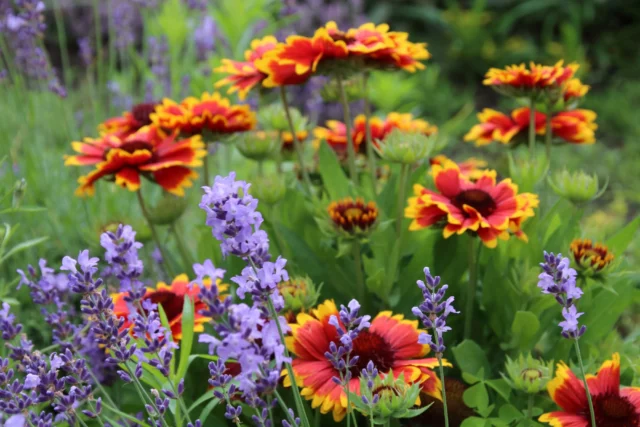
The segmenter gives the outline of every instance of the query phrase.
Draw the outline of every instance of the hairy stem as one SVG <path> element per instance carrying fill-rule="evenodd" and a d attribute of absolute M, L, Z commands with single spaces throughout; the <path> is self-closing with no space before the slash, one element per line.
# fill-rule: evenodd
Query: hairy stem
<path fill-rule="evenodd" d="M 169 259 L 167 256 L 167 253 L 154 225 L 151 220 L 145 203 L 142 194 L 140 190 L 136 191 L 136 192 L 143 216 L 144 216 L 149 226 L 154 240 L 164 260 L 163 266 L 165 266 L 166 271 L 164 272 L 172 278 L 174 277 L 174 273 L 171 269 Z"/>
<path fill-rule="evenodd" d="M 346 135 L 348 159 L 348 164 L 350 177 L 354 184 L 358 185 L 358 177 L 356 165 L 356 156 L 354 144 L 352 137 L 351 121 L 349 103 L 347 98 L 343 80 L 341 76 L 336 77 L 340 93 L 341 100 L 343 108 L 346 131 Z"/>
<path fill-rule="evenodd" d="M 363 78 L 363 93 L 364 109 L 365 121 L 366 143 L 366 150 L 374 192 L 376 188 L 377 172 L 376 160 L 371 133 L 371 126 L 370 122 L 371 118 L 371 107 L 367 91 L 367 87 L 369 75 L 366 73 Z"/>

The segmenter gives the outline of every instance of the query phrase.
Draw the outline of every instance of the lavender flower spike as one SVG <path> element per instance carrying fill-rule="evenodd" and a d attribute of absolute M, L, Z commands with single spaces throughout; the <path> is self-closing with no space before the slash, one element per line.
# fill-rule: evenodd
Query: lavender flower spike
<path fill-rule="evenodd" d="M 543 271 L 539 276 L 538 286 L 544 294 L 552 294 L 563 308 L 562 313 L 565 321 L 558 323 L 562 330 L 562 336 L 568 339 L 577 339 L 585 333 L 586 329 L 585 325 L 580 326 L 577 319 L 585 313 L 578 312 L 573 302 L 580 298 L 583 293 L 576 283 L 576 271 L 569 266 L 570 260 L 560 254 L 547 253 L 545 250 L 544 255 L 545 262 L 540 264 Z"/>
<path fill-rule="evenodd" d="M 449 315 L 459 313 L 452 305 L 455 299 L 454 297 L 450 297 L 443 301 L 448 285 L 439 286 L 441 280 L 439 276 L 432 276 L 428 267 L 424 267 L 424 271 L 426 282 L 418 279 L 417 284 L 422 291 L 424 302 L 417 307 L 413 307 L 412 311 L 415 316 L 420 319 L 426 328 L 434 331 L 435 341 L 433 336 L 427 333 L 422 333 L 419 338 L 418 343 L 425 345 L 429 345 L 434 352 L 438 354 L 442 354 L 446 348 L 444 344 L 443 334 L 452 329 L 446 325 L 446 320 Z"/>

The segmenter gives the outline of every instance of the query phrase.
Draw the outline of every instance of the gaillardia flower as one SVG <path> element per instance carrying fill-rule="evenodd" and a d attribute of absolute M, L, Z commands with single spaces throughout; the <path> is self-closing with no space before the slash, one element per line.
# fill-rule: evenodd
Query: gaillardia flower
<path fill-rule="evenodd" d="M 553 362 L 546 362 L 542 360 L 536 359 L 530 354 L 526 355 L 520 354 L 519 358 L 513 360 L 507 356 L 507 362 L 505 363 L 506 375 L 502 374 L 503 378 L 513 389 L 522 391 L 531 394 L 536 394 L 543 390 L 551 379 L 553 371 Z"/>
<path fill-rule="evenodd" d="M 329 34 L 326 28 L 319 28 L 312 37 L 306 37 L 295 35 L 289 36 L 285 43 L 278 44 L 274 49 L 266 53 L 262 58 L 255 61 L 256 68 L 268 76 L 262 82 L 263 86 L 269 88 L 287 85 L 294 85 L 303 83 L 318 71 L 318 67 L 322 65 L 328 60 L 343 59 L 349 55 L 345 42 L 341 40 L 335 41 Z"/>
<path fill-rule="evenodd" d="M 485 75 L 484 85 L 491 86 L 502 93 L 513 96 L 521 96 L 536 97 L 546 90 L 561 90 L 563 84 L 573 77 L 580 65 L 574 63 L 564 66 L 562 60 L 552 66 L 547 66 L 536 64 L 531 62 L 528 69 L 525 64 L 507 66 L 505 69 L 491 68 Z"/>
<path fill-rule="evenodd" d="M 227 85 L 231 85 L 227 93 L 231 94 L 237 91 L 240 99 L 244 100 L 248 92 L 254 87 L 262 82 L 266 78 L 266 74 L 263 73 L 256 68 L 255 62 L 260 59 L 268 52 L 274 49 L 278 43 L 275 37 L 271 36 L 267 36 L 261 39 L 256 39 L 251 42 L 251 49 L 245 51 L 245 61 L 235 61 L 227 59 L 222 59 L 222 65 L 214 69 L 214 71 L 228 74 L 229 76 L 217 82 L 214 87 L 218 88 Z"/>
<path fill-rule="evenodd" d="M 409 229 L 418 230 L 439 224 L 444 225 L 443 237 L 470 232 L 477 235 L 487 247 L 496 247 L 498 238 L 508 240 L 511 232 L 521 239 L 527 239 L 521 229 L 522 223 L 526 218 L 534 216 L 533 210 L 538 204 L 538 196 L 528 193 L 518 194 L 518 188 L 509 178 L 497 183 L 495 171 L 487 170 L 475 182 L 463 175 L 456 164 L 450 163 L 444 166 L 432 165 L 432 174 L 437 191 L 429 190 L 418 184 L 414 186 L 415 197 L 409 198 L 404 217 L 413 219 Z"/>
<path fill-rule="evenodd" d="M 194 303 L 194 332 L 203 332 L 205 324 L 211 320 L 199 313 L 207 307 L 199 298 L 200 289 L 199 285 L 190 282 L 186 274 L 182 274 L 175 277 L 170 285 L 160 281 L 155 288 L 147 288 L 146 293 L 142 300 L 142 309 L 148 302 L 161 306 L 167 317 L 173 339 L 179 341 L 182 337 L 182 315 L 185 298 L 190 298 Z M 118 317 L 126 319 L 121 328 L 132 328 L 132 323 L 128 317 L 132 314 L 130 305 L 125 299 L 127 291 L 112 295 L 114 306 L 113 312 Z M 217 285 L 220 292 L 227 291 L 227 285 L 221 283 L 220 279 L 217 279 Z M 202 283 L 206 287 L 211 286 L 211 279 L 205 278 Z"/>
<path fill-rule="evenodd" d="M 289 323 L 295 323 L 296 315 L 302 312 L 307 312 L 316 305 L 319 295 L 319 290 L 311 280 L 307 277 L 293 277 L 288 280 L 278 284 L 278 289 L 285 301 L 285 306 L 283 310 L 285 317 Z"/>
<path fill-rule="evenodd" d="M 578 144 L 591 144 L 595 143 L 595 131 L 597 127 L 595 120 L 597 116 L 594 111 L 582 109 L 575 109 L 577 110 L 566 111 L 555 114 L 551 120 L 552 131 L 553 135 L 569 143 Z"/>
<path fill-rule="evenodd" d="M 591 87 L 583 84 L 578 78 L 572 78 L 566 82 L 563 86 L 563 98 L 565 103 L 574 101 L 585 96 Z"/>
<path fill-rule="evenodd" d="M 141 128 L 152 124 L 151 115 L 154 113 L 157 103 L 142 103 L 136 105 L 128 112 L 124 112 L 122 116 L 111 118 L 99 125 L 98 129 L 101 135 L 114 134 L 121 138 L 125 138 L 141 129 Z"/>
<path fill-rule="evenodd" d="M 528 131 L 530 110 L 527 106 L 513 110 L 510 116 L 492 109 L 487 108 L 477 114 L 478 119 L 480 123 L 473 126 L 469 132 L 463 137 L 465 141 L 474 141 L 477 147 L 489 144 L 494 141 L 504 144 L 509 144 L 519 135 L 526 135 Z M 542 113 L 535 111 L 535 118 L 536 134 L 545 134 L 545 124 L 546 116 Z"/>
<path fill-rule="evenodd" d="M 402 315 L 395 315 L 385 310 L 372 320 L 369 329 L 362 330 L 353 341 L 352 357 L 359 356 L 358 362 L 351 369 L 352 376 L 349 385 L 349 391 L 360 395 L 360 373 L 365 369 L 368 362 L 372 361 L 378 370 L 381 377 L 391 371 L 396 378 L 402 373 L 407 383 L 419 383 L 426 394 L 441 399 L 441 384 L 435 373 L 431 369 L 439 365 L 436 358 L 424 358 L 430 347 L 417 343 L 420 332 L 417 321 L 405 320 Z M 309 314 L 303 313 L 297 315 L 297 323 L 291 324 L 291 336 L 286 338 L 287 347 L 295 356 L 292 362 L 297 384 L 302 387 L 301 395 L 311 402 L 313 408 L 319 408 L 322 413 L 332 412 L 336 421 L 342 420 L 346 414 L 347 398 L 343 387 L 333 381 L 332 377 L 339 377 L 339 373 L 325 356 L 329 349 L 331 341 L 339 344 L 338 334 L 335 326 L 328 324 L 332 315 L 339 319 L 339 312 L 333 301 L 325 301 Z M 291 386 L 291 379 L 286 375 L 284 381 L 285 386 Z"/>
<path fill-rule="evenodd" d="M 592 275 L 603 274 L 612 264 L 615 257 L 604 244 L 598 243 L 593 244 L 590 239 L 576 239 L 571 242 L 570 249 L 575 263 L 579 271 Z"/>
<path fill-rule="evenodd" d="M 368 234 L 376 224 L 378 213 L 377 205 L 372 201 L 365 203 L 364 199 L 360 198 L 355 199 L 348 197 L 342 200 L 332 202 L 327 209 L 330 218 L 336 230 L 342 234 L 349 236 L 359 236 Z"/>
<path fill-rule="evenodd" d="M 87 138 L 82 142 L 73 142 L 72 147 L 79 155 L 66 156 L 65 165 L 83 166 L 88 165 L 95 165 L 95 170 L 78 179 L 80 186 L 76 191 L 77 195 L 93 195 L 95 191 L 94 185 L 101 178 L 111 179 L 118 185 L 131 191 L 137 191 L 141 184 L 141 175 L 160 185 L 164 190 L 179 196 L 184 196 L 184 188 L 193 185 L 191 180 L 199 176 L 191 169 L 202 165 L 202 159 L 206 154 L 202 140 L 199 135 L 176 141 L 176 132 L 167 136 L 153 126 L 147 126 L 122 139 L 114 134 L 108 134 L 96 139 Z"/>
<path fill-rule="evenodd" d="M 620 357 L 618 353 L 614 353 L 612 359 L 604 362 L 596 375 L 587 375 L 587 380 L 592 399 L 597 427 L 636 427 L 640 425 L 640 388 L 620 388 Z M 538 421 L 547 423 L 554 427 L 591 427 L 589 406 L 583 383 L 569 368 L 566 364 L 561 362 L 557 365 L 556 376 L 547 386 L 551 398 L 562 410 L 543 414 Z"/>
<path fill-rule="evenodd" d="M 256 124 L 256 117 L 248 105 L 231 105 L 228 99 L 222 97 L 217 93 L 209 94 L 205 92 L 200 98 L 188 97 L 179 104 L 169 99 L 164 99 L 162 104 L 156 108 L 156 112 L 151 115 L 152 122 L 160 128 L 172 131 L 177 130 L 186 135 L 202 134 L 206 132 L 216 135 L 228 134 L 247 131 L 253 129 Z"/>

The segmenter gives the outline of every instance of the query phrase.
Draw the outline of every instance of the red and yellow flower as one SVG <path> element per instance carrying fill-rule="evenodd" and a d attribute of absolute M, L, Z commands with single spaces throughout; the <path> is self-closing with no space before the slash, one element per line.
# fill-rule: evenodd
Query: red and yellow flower
<path fill-rule="evenodd" d="M 359 356 L 359 360 L 352 370 L 352 378 L 349 383 L 350 392 L 360 394 L 360 373 L 371 359 L 382 376 L 392 371 L 396 377 L 403 373 L 407 383 L 421 383 L 423 392 L 440 400 L 442 387 L 438 377 L 431 369 L 439 365 L 436 358 L 425 358 L 430 348 L 418 343 L 419 330 L 417 321 L 405 320 L 402 315 L 394 315 L 388 311 L 379 313 L 372 321 L 370 328 L 361 332 L 353 342 L 353 356 Z M 302 388 L 301 395 L 311 402 L 313 408 L 319 408 L 322 413 L 332 412 L 334 420 L 339 421 L 345 417 L 347 405 L 347 397 L 342 386 L 335 384 L 332 378 L 340 375 L 323 354 L 328 351 L 331 342 L 338 342 L 338 337 L 335 327 L 329 324 L 330 316 L 340 317 L 334 301 L 326 301 L 310 312 L 297 314 L 297 323 L 291 324 L 291 336 L 285 338 L 287 347 L 295 356 L 292 362 L 296 382 Z M 285 371 L 284 385 L 291 386 L 291 380 Z M 448 362 L 444 361 L 447 366 L 451 366 Z"/>
<path fill-rule="evenodd" d="M 275 37 L 271 36 L 267 36 L 261 39 L 256 39 L 251 42 L 251 49 L 245 51 L 245 61 L 235 61 L 227 59 L 222 59 L 222 65 L 214 69 L 214 71 L 228 74 L 228 77 L 222 79 L 215 84 L 216 88 L 228 85 L 231 85 L 227 93 L 231 94 L 237 91 L 240 99 L 243 100 L 251 89 L 262 82 L 267 76 L 257 68 L 255 63 L 263 57 L 268 52 L 274 49 L 278 43 Z"/>
<path fill-rule="evenodd" d="M 530 120 L 530 110 L 527 106 L 513 110 L 510 116 L 492 109 L 485 109 L 477 115 L 480 123 L 474 126 L 464 137 L 464 141 L 474 141 L 476 146 L 480 146 L 489 144 L 493 141 L 497 141 L 503 144 L 508 144 L 514 140 L 518 135 L 526 135 L 528 131 Z M 536 133 L 541 135 L 545 133 L 545 126 L 546 114 L 535 111 L 535 119 Z"/>
<path fill-rule="evenodd" d="M 399 129 L 405 132 L 415 132 L 424 134 L 428 136 L 437 132 L 437 127 L 422 119 L 415 119 L 411 114 L 389 113 L 385 119 L 374 117 L 370 118 L 369 123 L 372 143 L 378 147 L 378 141 L 381 141 L 395 129 Z M 347 149 L 346 127 L 344 123 L 336 120 L 331 120 L 326 122 L 326 127 L 318 127 L 314 129 L 314 146 L 317 148 L 322 141 L 326 141 L 337 153 L 342 154 L 346 153 Z M 366 138 L 366 122 L 365 115 L 358 115 L 354 120 L 351 131 L 352 135 L 351 140 L 354 145 L 356 152 L 364 150 Z"/>
<path fill-rule="evenodd" d="M 281 134 L 282 145 L 282 149 L 288 151 L 293 151 L 295 147 L 293 146 L 294 139 L 292 133 L 289 131 L 282 131 Z M 296 131 L 296 141 L 299 143 L 303 142 L 307 139 L 308 135 L 308 131 L 304 130 Z"/>
<path fill-rule="evenodd" d="M 200 98 L 188 97 L 179 104 L 169 99 L 164 99 L 162 104 L 157 107 L 155 112 L 151 116 L 153 123 L 160 128 L 172 131 L 176 130 L 186 135 L 201 134 L 205 131 L 215 134 L 227 134 L 252 130 L 256 124 L 256 118 L 255 114 L 248 105 L 231 105 L 229 99 L 221 97 L 217 92 L 212 94 L 204 93 Z"/>
<path fill-rule="evenodd" d="M 595 121 L 597 114 L 591 110 L 581 109 L 574 110 L 557 113 L 551 120 L 551 126 L 553 135 L 562 139 L 567 142 L 575 144 L 591 144 L 595 143 L 595 131 L 597 128 Z"/>
<path fill-rule="evenodd" d="M 565 83 L 563 87 L 563 98 L 565 102 L 567 102 L 584 97 L 589 90 L 590 86 L 582 84 L 579 78 L 572 78 Z"/>
<path fill-rule="evenodd" d="M 97 139 L 87 138 L 82 142 L 73 142 L 72 147 L 79 155 L 66 156 L 65 165 L 79 166 L 95 165 L 95 169 L 88 174 L 78 179 L 80 186 L 76 191 L 77 195 L 93 195 L 95 191 L 94 184 L 102 178 L 112 179 L 118 185 L 131 191 L 137 191 L 141 184 L 141 175 L 160 185 L 164 190 L 179 196 L 184 196 L 184 187 L 189 187 L 198 175 L 192 168 L 202 165 L 202 159 L 206 154 L 205 146 L 199 135 L 176 141 L 176 132 L 167 136 L 153 126 L 147 126 L 126 137 L 120 137 L 115 134 L 107 134 Z"/>
<path fill-rule="evenodd" d="M 316 72 L 320 64 L 328 60 L 342 59 L 348 57 L 348 52 L 345 42 L 341 40 L 335 41 L 329 34 L 325 27 L 317 29 L 312 38 L 295 35 L 288 37 L 285 43 L 279 44 L 272 50 L 268 52 L 261 58 L 255 61 L 257 69 L 268 76 L 262 83 L 269 88 L 303 83 Z"/>
<path fill-rule="evenodd" d="M 186 274 L 182 274 L 175 277 L 170 285 L 160 281 L 155 288 L 147 288 L 142 301 L 147 300 L 162 307 L 167 317 L 173 339 L 178 342 L 182 337 L 182 315 L 185 298 L 190 298 L 194 303 L 194 332 L 203 332 L 205 324 L 211 320 L 199 313 L 207 307 L 199 298 L 200 289 L 199 285 L 191 282 Z M 114 307 L 113 311 L 115 316 L 126 320 L 121 327 L 121 330 L 131 328 L 133 324 L 128 320 L 131 313 L 131 305 L 124 298 L 129 293 L 125 292 L 112 295 Z M 221 293 L 226 291 L 228 286 L 224 284 L 218 278 L 217 285 Z M 203 284 L 206 288 L 211 286 L 211 279 L 207 278 L 203 280 Z"/>
<path fill-rule="evenodd" d="M 596 375 L 587 375 L 587 381 L 593 404 L 596 424 L 600 427 L 636 427 L 640 425 L 640 388 L 620 388 L 620 357 L 618 353 L 614 353 L 612 359 L 604 362 Z M 547 386 L 551 398 L 562 410 L 543 414 L 538 420 L 554 427 L 587 427 L 591 425 L 589 405 L 583 383 L 570 369 L 564 362 L 557 364 L 556 376 Z"/>
<path fill-rule="evenodd" d="M 327 209 L 330 218 L 333 223 L 334 227 L 348 235 L 360 235 L 365 234 L 370 231 L 375 226 L 378 216 L 378 209 L 376 203 L 371 201 L 365 203 L 364 199 L 360 198 L 355 199 L 348 197 L 341 200 L 331 202 Z"/>
<path fill-rule="evenodd" d="M 483 176 L 486 172 L 487 162 L 483 160 L 472 157 L 464 161 L 456 164 L 458 165 L 461 174 L 471 180 L 476 180 Z M 435 165 L 444 166 L 455 162 L 446 156 L 444 155 L 438 155 L 430 159 L 430 164 Z M 429 171 L 431 175 L 434 171 Z"/>
<path fill-rule="evenodd" d="M 523 93 L 550 88 L 559 88 L 566 82 L 573 77 L 580 65 L 574 63 L 564 66 L 562 60 L 552 66 L 548 66 L 536 64 L 531 62 L 528 69 L 525 64 L 507 66 L 505 69 L 491 68 L 485 75 L 484 85 L 496 87 L 498 89 L 515 89 Z"/>
<path fill-rule="evenodd" d="M 442 166 L 432 165 L 432 174 L 437 191 L 429 190 L 418 184 L 414 186 L 415 197 L 409 198 L 404 217 L 413 219 L 409 230 L 419 230 L 439 224 L 444 225 L 443 236 L 447 238 L 454 234 L 469 232 L 477 235 L 487 247 L 494 248 L 497 244 L 497 239 L 508 240 L 511 233 L 524 240 L 527 236 L 521 231 L 522 222 L 535 214 L 532 209 L 538 205 L 538 197 L 529 193 L 518 194 L 518 188 L 509 178 L 497 183 L 495 170 L 484 170 L 477 180 L 473 181 L 462 174 L 457 164 L 451 162 Z"/>
<path fill-rule="evenodd" d="M 579 269 L 599 273 L 603 271 L 612 264 L 615 258 L 614 254 L 610 252 L 606 245 L 596 242 L 595 244 L 589 239 L 574 239 L 569 246 L 574 260 Z"/>
<path fill-rule="evenodd" d="M 141 129 L 141 128 L 152 124 L 151 116 L 155 110 L 157 103 L 144 103 L 135 105 L 129 112 L 124 112 L 122 116 L 120 116 L 108 119 L 99 125 L 98 129 L 101 135 L 114 134 L 121 138 L 125 138 Z"/>

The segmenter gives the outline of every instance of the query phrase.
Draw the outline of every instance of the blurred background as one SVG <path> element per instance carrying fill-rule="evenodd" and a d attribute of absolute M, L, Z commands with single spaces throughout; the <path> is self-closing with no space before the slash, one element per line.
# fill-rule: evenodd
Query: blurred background
<path fill-rule="evenodd" d="M 37 261 L 38 255 L 46 255 L 55 265 L 64 254 L 88 246 L 97 248 L 99 232 L 119 222 L 130 223 L 145 233 L 134 195 L 104 183 L 92 199 L 77 199 L 73 194 L 80 171 L 63 166 L 63 155 L 71 152 L 70 141 L 97 135 L 96 126 L 105 119 L 122 113 L 138 103 L 157 101 L 167 96 L 177 99 L 211 90 L 218 77 L 211 71 L 224 58 L 241 59 L 251 40 L 266 35 L 309 34 L 332 19 L 344 28 L 366 22 L 389 23 L 392 30 L 409 32 L 411 41 L 426 42 L 433 56 L 425 70 L 417 73 L 382 73 L 372 76 L 371 96 L 377 112 L 408 111 L 439 126 L 450 142 L 446 152 L 458 161 L 470 155 L 495 161 L 489 166 L 504 170 L 499 154 L 504 147 L 491 146 L 478 149 L 462 141 L 462 137 L 476 121 L 476 113 L 486 106 L 508 112 L 515 106 L 482 85 L 483 74 L 490 68 L 531 61 L 550 64 L 560 60 L 580 63 L 579 78 L 592 87 L 583 106 L 598 112 L 596 145 L 561 147 L 555 150 L 556 162 L 572 170 L 581 168 L 610 182 L 605 195 L 589 208 L 585 221 L 589 237 L 597 239 L 606 236 L 636 215 L 640 204 L 638 161 L 640 157 L 640 2 L 624 0 L 489 0 L 461 1 L 339 0 L 333 1 L 207 0 L 55 0 L 51 1 L 5 0 L 0 2 L 0 157 L 5 159 L 0 170 L 0 180 L 5 196 L 0 207 L 1 222 L 10 224 L 13 242 L 34 241 L 40 246 L 25 245 L 0 262 L 3 283 L 1 296 L 7 297 L 16 283 L 15 269 Z M 309 116 L 311 124 L 342 117 L 339 106 L 324 101 L 320 93 L 324 80 L 314 79 L 304 86 L 293 89 L 297 107 Z M 202 221 L 199 216 L 183 220 L 184 233 L 195 230 Z M 640 254 L 640 244 L 634 243 L 633 257 Z M 191 191 L 190 203 L 197 203 L 198 195 Z M 357 114 L 362 107 L 355 102 L 352 113 Z M 16 204 L 29 209 L 15 210 Z"/>

